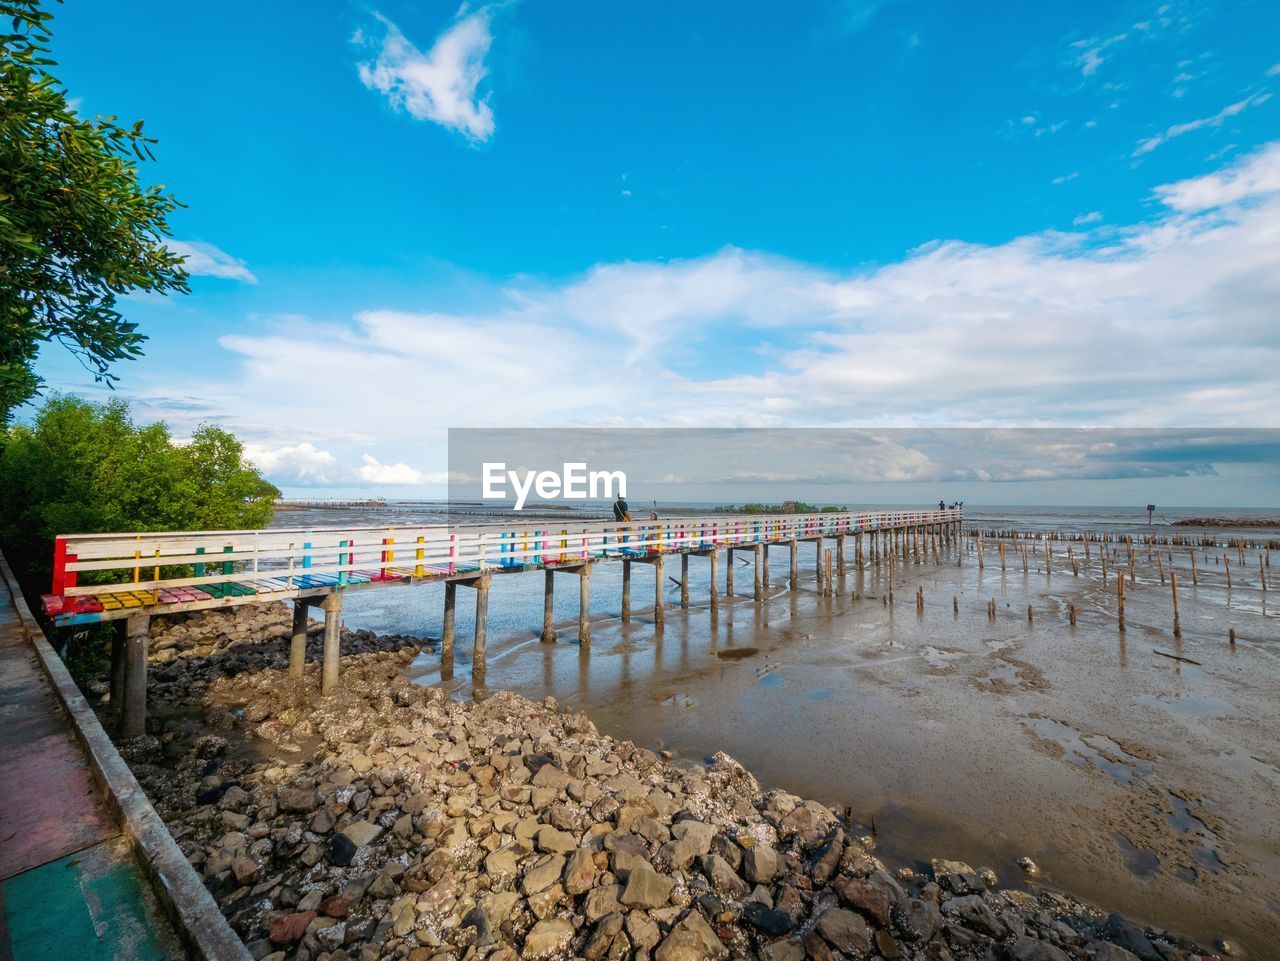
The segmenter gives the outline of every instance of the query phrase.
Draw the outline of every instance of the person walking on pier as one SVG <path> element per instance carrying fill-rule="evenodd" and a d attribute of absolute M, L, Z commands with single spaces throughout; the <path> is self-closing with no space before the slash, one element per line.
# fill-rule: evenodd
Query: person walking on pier
<path fill-rule="evenodd" d="M 631 520 L 628 506 L 623 496 L 620 493 L 612 506 L 614 518 L 619 522 L 627 522 Z"/>

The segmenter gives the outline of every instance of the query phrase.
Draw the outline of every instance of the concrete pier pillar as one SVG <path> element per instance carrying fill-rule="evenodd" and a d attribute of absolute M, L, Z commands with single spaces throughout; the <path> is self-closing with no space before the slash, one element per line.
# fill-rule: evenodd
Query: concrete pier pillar
<path fill-rule="evenodd" d="M 631 566 L 632 562 L 629 560 L 622 561 L 622 586 L 621 609 L 621 620 L 625 623 L 629 622 L 631 618 Z"/>
<path fill-rule="evenodd" d="M 473 675 L 473 683 L 483 683 L 485 673 L 486 629 L 490 576 L 482 576 L 473 585 L 476 592 L 475 629 L 474 634 L 472 671 Z"/>
<path fill-rule="evenodd" d="M 719 551 L 713 548 L 709 554 L 710 566 L 710 574 L 709 597 L 710 604 L 713 610 L 718 606 L 718 583 Z"/>
<path fill-rule="evenodd" d="M 841 577 L 845 576 L 846 570 L 846 563 L 845 550 L 846 536 L 842 534 L 836 536 L 836 574 Z"/>
<path fill-rule="evenodd" d="M 689 606 L 689 587 L 688 583 L 689 579 L 689 554 L 681 554 L 680 595 L 680 607 L 687 610 Z"/>
<path fill-rule="evenodd" d="M 307 638 L 308 618 L 308 603 L 306 599 L 300 598 L 294 601 L 292 623 L 289 671 L 290 677 L 301 678 L 304 671 Z"/>
<path fill-rule="evenodd" d="M 816 574 L 820 590 L 823 580 L 824 573 L 823 568 L 823 538 L 818 538 L 815 543 L 816 551 Z"/>
<path fill-rule="evenodd" d="M 734 566 L 735 560 L 733 548 L 728 548 L 726 554 L 725 589 L 726 598 L 734 596 Z"/>
<path fill-rule="evenodd" d="M 441 650 L 441 667 L 442 677 L 448 678 L 452 676 L 454 661 L 457 583 L 450 581 L 445 583 L 443 622 Z"/>
<path fill-rule="evenodd" d="M 664 623 L 664 590 L 665 572 L 664 557 L 661 553 L 654 556 L 653 565 L 655 576 L 654 617 L 655 625 L 659 626 Z"/>
<path fill-rule="evenodd" d="M 337 689 L 339 678 L 339 653 L 341 622 L 341 613 L 343 597 L 341 593 L 331 593 L 325 597 L 321 605 L 324 612 L 323 654 L 322 673 L 322 695 L 329 695 Z"/>
<path fill-rule="evenodd" d="M 764 588 L 767 589 L 770 585 L 770 571 L 769 567 L 770 553 L 770 545 L 766 542 L 763 546 L 762 580 Z"/>
<path fill-rule="evenodd" d="M 140 736 L 145 733 L 147 687 L 146 683 L 149 616 L 144 614 L 129 616 L 125 621 L 123 629 L 124 633 L 125 660 L 123 709 L 121 717 L 121 734 L 126 739 Z"/>
<path fill-rule="evenodd" d="M 798 541 L 793 537 L 789 542 L 789 590 L 795 592 L 798 588 Z"/>
<path fill-rule="evenodd" d="M 863 540 L 863 534 L 860 532 L 855 535 L 855 567 L 859 570 L 863 569 L 864 565 Z"/>
<path fill-rule="evenodd" d="M 753 550 L 754 571 L 753 582 L 753 599 L 758 602 L 764 600 L 763 562 L 765 547 L 761 544 L 756 544 Z"/>
<path fill-rule="evenodd" d="M 579 571 L 579 583 L 580 589 L 579 598 L 578 638 L 580 646 L 584 649 L 588 649 L 590 644 L 590 624 L 589 613 L 591 565 L 586 563 Z"/>
<path fill-rule="evenodd" d="M 544 572 L 544 603 L 542 628 L 540 638 L 544 642 L 554 642 L 557 636 L 553 627 L 554 613 L 554 571 L 547 568 Z"/>

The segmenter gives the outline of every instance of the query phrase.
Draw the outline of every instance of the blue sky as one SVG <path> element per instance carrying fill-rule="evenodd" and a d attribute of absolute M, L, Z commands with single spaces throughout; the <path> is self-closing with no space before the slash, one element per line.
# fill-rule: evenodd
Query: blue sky
<path fill-rule="evenodd" d="M 614 4 L 513 2 L 466 6 L 429 2 L 214 5 L 70 0 L 54 10 L 59 73 L 84 112 L 144 118 L 160 147 L 147 172 L 188 204 L 172 218 L 175 239 L 196 276 L 189 298 L 131 300 L 129 313 L 151 337 L 146 358 L 118 370 L 140 417 L 165 417 L 179 434 L 204 419 L 235 429 L 267 472 L 286 488 L 381 489 L 407 496 L 440 489 L 447 427 L 549 425 L 1280 426 L 1276 304 L 1280 285 L 1280 5 L 1261 2 L 962 4 L 938 2 L 654 3 L 630 13 Z M 97 396 L 89 377 L 51 348 L 41 366 L 52 387 Z"/>

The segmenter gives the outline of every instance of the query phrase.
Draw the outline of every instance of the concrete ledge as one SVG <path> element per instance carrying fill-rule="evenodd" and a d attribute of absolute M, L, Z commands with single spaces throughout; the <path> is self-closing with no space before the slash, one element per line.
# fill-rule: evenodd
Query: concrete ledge
<path fill-rule="evenodd" d="M 29 609 L 5 557 L 0 552 L 0 570 L 12 594 L 19 618 L 44 670 L 70 718 L 74 732 L 89 761 L 90 768 L 108 808 L 119 823 L 159 901 L 194 961 L 252 961 L 250 954 L 225 919 L 214 900 L 177 845 L 71 677 Z"/>

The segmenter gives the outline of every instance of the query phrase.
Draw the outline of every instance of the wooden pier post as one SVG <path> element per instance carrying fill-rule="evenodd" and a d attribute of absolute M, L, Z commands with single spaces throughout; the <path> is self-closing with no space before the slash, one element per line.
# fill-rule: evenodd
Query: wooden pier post
<path fill-rule="evenodd" d="M 123 710 L 121 716 L 121 735 L 126 739 L 142 736 L 145 732 L 147 685 L 147 658 L 149 615 L 137 614 L 127 618 L 123 625 L 125 654 L 124 689 Z"/>
<path fill-rule="evenodd" d="M 1174 637 L 1181 637 L 1180 615 L 1178 597 L 1176 572 L 1171 570 L 1170 575 L 1173 609 L 1173 631 Z"/>
<path fill-rule="evenodd" d="M 1230 555 L 1223 555 L 1228 592 L 1232 587 L 1232 583 L 1230 565 Z"/>
<path fill-rule="evenodd" d="M 838 576 L 843 577 L 846 575 L 845 535 L 841 534 L 836 536 L 836 572 Z"/>
<path fill-rule="evenodd" d="M 734 566 L 735 560 L 734 553 L 735 549 L 731 547 L 726 550 L 725 589 L 725 596 L 731 598 L 734 594 Z"/>
<path fill-rule="evenodd" d="M 1125 617 L 1125 576 L 1122 570 L 1117 575 L 1117 594 L 1118 616 L 1118 628 L 1121 633 L 1126 632 Z"/>
<path fill-rule="evenodd" d="M 689 570 L 689 555 L 686 553 L 681 553 L 680 593 L 680 607 L 687 610 L 689 606 L 688 574 Z"/>
<path fill-rule="evenodd" d="M 290 677 L 301 678 L 303 674 L 305 661 L 308 624 L 308 601 L 303 598 L 299 598 L 294 601 L 293 609 L 289 671 Z"/>
<path fill-rule="evenodd" d="M 754 566 L 753 587 L 753 594 L 754 600 L 758 602 L 764 600 L 764 586 L 762 566 L 764 554 L 764 545 L 758 543 L 754 546 L 753 553 Z"/>
<path fill-rule="evenodd" d="M 472 666 L 473 684 L 483 684 L 486 670 L 486 637 L 488 598 L 490 583 L 490 575 L 485 575 L 470 583 L 476 592 L 475 626 L 474 633 Z"/>
<path fill-rule="evenodd" d="M 861 570 L 865 567 L 864 554 L 864 536 L 862 532 L 858 532 L 855 536 L 855 564 L 857 569 Z"/>
<path fill-rule="evenodd" d="M 580 647 L 584 649 L 589 649 L 590 643 L 590 610 L 589 606 L 590 594 L 591 564 L 584 564 L 578 571 L 580 591 L 579 596 L 578 638 Z"/>
<path fill-rule="evenodd" d="M 789 543 L 789 589 L 793 592 L 798 591 L 798 539 L 792 538 Z"/>
<path fill-rule="evenodd" d="M 447 581 L 444 586 L 444 604 L 441 649 L 441 667 L 442 677 L 451 677 L 454 663 L 455 630 L 456 618 L 456 599 L 457 583 L 453 581 Z"/>
<path fill-rule="evenodd" d="M 623 560 L 622 575 L 621 618 L 622 623 L 628 623 L 631 618 L 631 560 Z M 713 562 L 713 583 L 712 587 L 713 595 L 715 590 L 714 579 L 714 559 Z"/>
<path fill-rule="evenodd" d="M 1191 559 L 1191 567 L 1193 582 L 1193 586 L 1198 586 L 1198 573 L 1196 557 L 1196 552 L 1193 546 L 1190 557 Z"/>
<path fill-rule="evenodd" d="M 321 604 L 324 616 L 322 679 L 322 695 L 328 696 L 337 689 L 339 678 L 340 634 L 341 626 L 342 594 L 336 592 L 325 596 Z"/>
<path fill-rule="evenodd" d="M 548 567 L 544 572 L 544 598 L 543 621 L 540 638 L 542 642 L 550 643 L 556 641 L 557 635 L 553 627 L 554 613 L 554 571 Z"/>
<path fill-rule="evenodd" d="M 655 574 L 654 617 L 655 626 L 660 626 L 664 624 L 665 615 L 664 608 L 664 583 L 665 579 L 664 566 L 664 555 L 658 554 L 654 556 L 652 564 Z"/>
<path fill-rule="evenodd" d="M 770 585 L 770 571 L 769 556 L 770 546 L 767 542 L 763 544 L 763 562 L 762 575 L 763 585 L 767 590 Z"/>
<path fill-rule="evenodd" d="M 819 592 L 821 593 L 824 581 L 823 556 L 823 540 L 820 536 L 815 542 L 816 549 L 815 553 L 816 575 Z"/>

